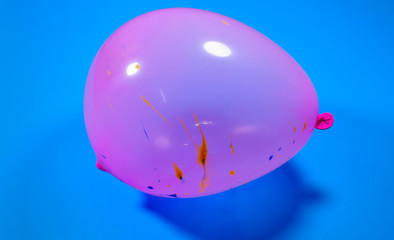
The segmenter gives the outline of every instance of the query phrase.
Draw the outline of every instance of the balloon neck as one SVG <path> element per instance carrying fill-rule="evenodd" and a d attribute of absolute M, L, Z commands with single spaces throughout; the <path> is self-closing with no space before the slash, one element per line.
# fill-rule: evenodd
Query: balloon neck
<path fill-rule="evenodd" d="M 101 161 L 97 158 L 96 165 L 97 168 L 103 171 L 106 171 Z"/>
<path fill-rule="evenodd" d="M 329 128 L 333 125 L 334 119 L 333 115 L 330 113 L 322 113 L 324 114 L 319 114 L 317 120 L 315 128 L 321 130 L 325 130 Z"/>

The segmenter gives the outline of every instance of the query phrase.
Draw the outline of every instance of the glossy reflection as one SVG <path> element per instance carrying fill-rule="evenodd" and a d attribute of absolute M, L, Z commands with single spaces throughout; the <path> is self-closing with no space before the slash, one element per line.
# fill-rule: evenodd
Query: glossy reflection
<path fill-rule="evenodd" d="M 126 71 L 127 75 L 130 76 L 135 74 L 140 70 L 140 66 L 138 62 L 134 62 L 130 64 L 129 64 Z"/>
<path fill-rule="evenodd" d="M 205 43 L 204 44 L 204 49 L 210 54 L 219 57 L 227 57 L 231 55 L 231 49 L 223 43 L 215 41 L 209 41 Z"/>

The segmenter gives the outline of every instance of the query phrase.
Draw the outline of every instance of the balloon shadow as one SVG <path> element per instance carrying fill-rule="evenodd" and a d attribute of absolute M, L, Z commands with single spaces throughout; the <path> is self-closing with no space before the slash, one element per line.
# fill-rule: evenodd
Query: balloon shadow
<path fill-rule="evenodd" d="M 207 239 L 271 239 L 276 236 L 291 225 L 296 219 L 305 203 L 316 202 L 322 198 L 320 193 L 305 186 L 298 175 L 292 163 L 287 163 L 265 176 L 237 188 L 218 194 L 206 197 L 185 199 L 171 199 L 158 197 L 146 194 L 144 204 L 145 207 L 181 229 L 193 235 L 198 238 Z"/>

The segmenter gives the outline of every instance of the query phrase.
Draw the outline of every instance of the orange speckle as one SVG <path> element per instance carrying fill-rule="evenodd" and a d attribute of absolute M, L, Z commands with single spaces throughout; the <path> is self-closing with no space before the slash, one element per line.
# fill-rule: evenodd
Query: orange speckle
<path fill-rule="evenodd" d="M 127 53 L 123 52 L 122 51 L 122 55 L 125 55 Z"/>
<path fill-rule="evenodd" d="M 306 128 L 306 118 L 305 120 L 303 130 L 302 132 L 304 132 Z"/>
<path fill-rule="evenodd" d="M 183 174 L 181 170 L 179 168 L 176 163 L 173 163 L 173 165 L 176 177 L 180 180 L 182 181 L 183 179 Z"/>
<path fill-rule="evenodd" d="M 190 193 L 184 193 L 184 195 L 188 195 Z"/>
<path fill-rule="evenodd" d="M 289 125 L 291 125 L 291 121 L 290 120 Z"/>
<path fill-rule="evenodd" d="M 224 24 L 229 25 L 229 23 L 225 22 L 227 21 L 221 20 Z"/>
<path fill-rule="evenodd" d="M 295 126 L 293 132 L 295 133 L 296 132 L 296 128 Z"/>
<path fill-rule="evenodd" d="M 115 111 L 113 107 L 109 102 L 107 96 L 105 96 L 105 99 L 107 103 L 112 110 L 114 113 Z"/>
<path fill-rule="evenodd" d="M 137 63 L 135 67 L 139 70 L 140 70 L 140 65 L 138 64 Z"/>
<path fill-rule="evenodd" d="M 107 69 L 107 74 L 110 75 L 112 73 L 108 70 Z"/>
<path fill-rule="evenodd" d="M 209 183 L 207 178 L 204 176 L 202 180 L 200 182 L 200 188 L 199 192 L 204 192 L 205 188 L 207 187 Z"/>
<path fill-rule="evenodd" d="M 165 186 L 168 188 L 171 186 L 169 185 Z"/>
<path fill-rule="evenodd" d="M 231 132 L 230 134 L 230 146 L 232 153 L 233 155 L 234 153 L 234 147 L 233 146 Z"/>
<path fill-rule="evenodd" d="M 229 173 L 231 174 L 229 175 L 234 175 L 235 173 L 234 169 L 233 171 L 232 169 Z"/>
<path fill-rule="evenodd" d="M 280 156 L 281 155 L 278 155 L 278 159 Z"/>
<path fill-rule="evenodd" d="M 168 125 L 172 127 L 172 126 L 166 118 L 155 108 L 142 96 L 140 96 L 142 100 L 143 100 L 154 110 L 159 114 L 162 119 L 166 121 Z M 139 66 L 138 64 L 137 66 Z"/>

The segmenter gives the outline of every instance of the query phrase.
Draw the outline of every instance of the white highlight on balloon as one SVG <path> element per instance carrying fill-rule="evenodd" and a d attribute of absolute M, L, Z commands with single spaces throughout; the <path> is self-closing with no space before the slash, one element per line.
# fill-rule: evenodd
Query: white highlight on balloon
<path fill-rule="evenodd" d="M 138 62 L 136 62 L 129 64 L 129 66 L 127 68 L 126 72 L 128 76 L 134 75 L 135 74 L 140 70 L 140 66 Z"/>
<path fill-rule="evenodd" d="M 227 57 L 231 55 L 231 49 L 223 43 L 215 41 L 209 41 L 205 43 L 204 44 L 204 49 L 209 53 L 215 56 L 222 57 Z"/>
<path fill-rule="evenodd" d="M 213 122 L 209 121 L 202 121 L 201 124 L 205 125 L 209 125 L 213 124 Z M 198 127 L 200 125 L 197 123 L 194 125 Z"/>
<path fill-rule="evenodd" d="M 161 95 L 164 102 L 165 103 L 166 103 L 166 99 L 162 90 L 163 89 L 160 89 Z"/>

